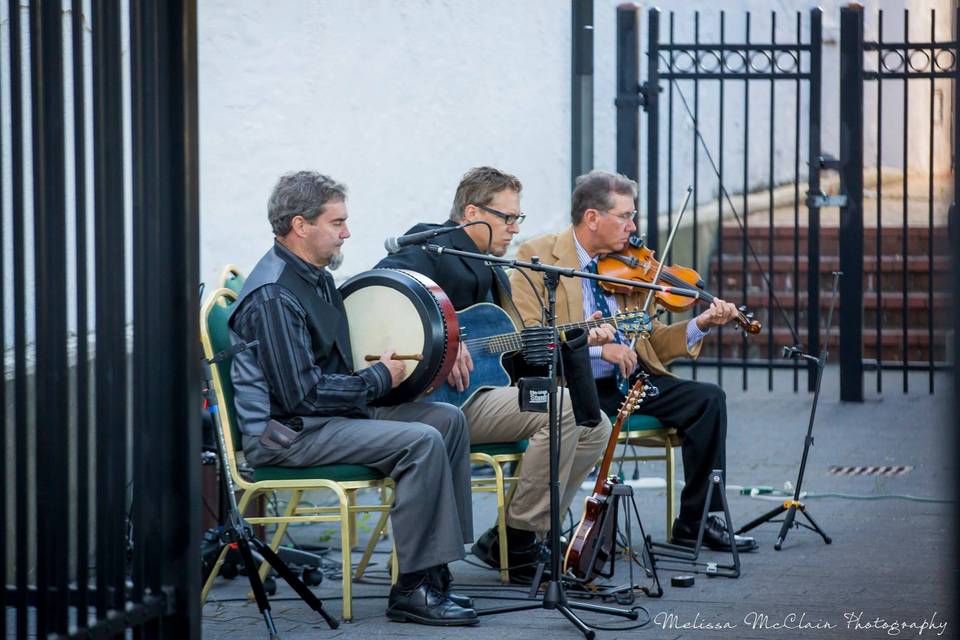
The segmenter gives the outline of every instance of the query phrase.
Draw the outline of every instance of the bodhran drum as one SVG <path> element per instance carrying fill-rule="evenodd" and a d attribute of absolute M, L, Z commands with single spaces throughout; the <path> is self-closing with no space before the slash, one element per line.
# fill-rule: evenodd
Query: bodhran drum
<path fill-rule="evenodd" d="M 422 361 L 406 360 L 406 376 L 400 384 L 373 404 L 393 405 L 412 400 L 444 383 L 455 362 L 460 340 L 457 317 L 451 301 L 438 285 L 423 275 L 409 270 L 391 269 L 374 269 L 349 278 L 340 288 L 348 320 L 353 364 L 357 371 L 376 363 L 366 360 L 367 355 L 378 355 L 388 348 L 394 348 L 398 354 L 422 354 Z"/>

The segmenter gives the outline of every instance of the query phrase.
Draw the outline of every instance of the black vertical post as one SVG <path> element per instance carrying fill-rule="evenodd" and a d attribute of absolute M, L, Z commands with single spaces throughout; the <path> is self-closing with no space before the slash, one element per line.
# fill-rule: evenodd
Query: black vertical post
<path fill-rule="evenodd" d="M 646 235 L 647 245 L 655 250 L 658 246 L 659 199 L 658 195 L 659 181 L 659 50 L 660 24 L 660 11 L 656 8 L 649 10 L 647 77 L 644 94 L 644 107 L 647 114 L 647 216 Z"/>
<path fill-rule="evenodd" d="M 572 0 L 572 97 L 571 140 L 572 150 L 571 183 L 578 176 L 590 171 L 593 166 L 593 0 Z"/>
<path fill-rule="evenodd" d="M 842 193 L 847 197 L 846 205 L 840 209 L 840 268 L 845 274 L 840 283 L 840 398 L 844 401 L 863 402 L 862 316 L 863 230 L 862 204 L 863 193 L 863 10 L 860 4 L 851 4 L 841 9 L 840 103 L 841 107 L 840 152 Z"/>
<path fill-rule="evenodd" d="M 795 83 L 794 138 L 794 213 L 793 236 L 793 326 L 799 329 L 800 291 L 799 257 L 800 231 L 800 199 L 799 195 L 800 177 L 801 91 L 801 79 L 797 77 Z M 796 41 L 799 45 L 802 41 L 802 11 L 796 11 Z M 799 379 L 798 362 L 794 360 L 792 369 L 793 379 L 793 389 L 796 393 L 799 388 Z"/>
<path fill-rule="evenodd" d="M 60 3 L 32 3 L 30 9 L 30 29 L 35 275 L 36 360 L 35 387 L 36 406 L 44 406 L 34 417 L 36 437 L 37 544 L 36 561 L 37 603 L 37 636 L 43 638 L 49 633 L 66 633 L 68 605 L 67 590 L 68 545 L 61 543 L 63 522 L 69 522 L 67 449 L 68 435 L 68 381 L 66 337 L 67 329 L 63 305 L 66 298 L 65 185 L 63 50 Z"/>
<path fill-rule="evenodd" d="M 141 426 L 151 419 L 152 404 L 159 401 L 159 394 L 149 388 L 150 371 L 155 365 L 156 354 L 150 348 L 152 341 L 164 336 L 149 336 L 151 329 L 150 312 L 160 307 L 151 288 L 142 289 L 140 283 L 149 280 L 152 265 L 148 262 L 149 244 L 159 238 L 161 220 L 158 205 L 157 165 L 160 141 L 157 136 L 158 83 L 157 72 L 156 2 L 131 3 L 130 20 L 132 87 L 131 91 L 133 179 L 132 183 L 134 259 L 134 348 L 133 369 L 134 393 L 134 422 Z M 145 458 L 143 428 L 133 434 L 134 480 L 133 509 L 137 523 L 134 544 L 136 548 L 160 549 L 158 509 L 146 502 L 159 485 L 155 478 L 162 449 L 161 442 L 153 444 L 154 454 Z M 161 585 L 158 567 L 153 558 L 138 554 L 134 559 L 132 568 L 135 598 L 157 593 Z"/>
<path fill-rule="evenodd" d="M 75 579 L 77 587 L 76 612 L 76 627 L 87 628 L 88 610 L 89 537 L 89 469 L 88 465 L 89 447 L 89 379 L 87 274 L 86 161 L 85 126 L 84 38 L 83 0 L 73 0 L 71 21 L 73 77 L 73 96 L 76 254 L 75 259 L 77 309 L 77 347 L 76 388 L 77 415 L 76 424 L 76 476 L 77 480 L 76 555 Z"/>
<path fill-rule="evenodd" d="M 810 34 L 810 56 L 808 156 L 808 184 L 809 194 L 819 194 L 821 190 L 820 184 L 821 130 L 822 36 L 822 10 L 814 7 L 810 14 L 811 23 Z M 806 348 L 810 354 L 820 354 L 820 206 L 808 197 L 808 237 L 807 298 L 808 302 L 807 315 L 808 338 Z M 810 392 L 815 391 L 818 372 L 817 364 L 807 362 L 807 387 Z"/>
<path fill-rule="evenodd" d="M 18 425 L 30 425 L 27 402 L 25 280 L 26 251 L 25 238 L 24 187 L 22 56 L 21 8 L 18 2 L 8 3 L 10 43 L 9 56 L 10 79 L 11 147 L 11 201 L 12 207 L 13 283 L 14 383 L 14 422 Z M 16 630 L 18 638 L 26 638 L 28 634 L 28 591 L 29 547 L 27 538 L 30 528 L 27 490 L 16 491 L 15 502 L 16 536 L 15 547 Z M 27 428 L 15 429 L 15 445 L 16 487 L 28 487 L 28 453 Z"/>
<path fill-rule="evenodd" d="M 909 248 L 909 182 L 908 178 L 909 160 L 908 146 L 910 121 L 909 114 L 909 89 L 910 85 L 909 70 L 909 57 L 911 52 L 909 48 L 909 9 L 904 9 L 904 20 L 903 55 L 905 60 L 903 81 L 902 132 L 902 208 L 901 249 L 902 263 L 900 284 L 901 290 L 901 357 L 902 392 L 907 393 L 909 389 L 909 371 L 908 362 L 910 354 L 908 335 L 908 300 L 909 278 L 908 268 Z M 878 262 L 881 256 L 877 256 Z"/>
<path fill-rule="evenodd" d="M 182 474 L 145 473 L 138 495 L 139 526 L 156 533 L 156 553 L 148 554 L 142 570 L 144 591 L 167 598 L 173 612 L 162 619 L 164 637 L 198 638 L 200 634 L 198 542 L 198 519 L 199 467 L 181 462 L 198 458 L 200 452 L 198 407 L 200 403 L 198 316 L 198 183 L 196 45 L 196 7 L 193 0 L 176 1 L 136 3 L 131 14 L 131 72 L 136 90 L 133 96 L 134 220 L 134 403 L 148 410 L 137 411 L 138 431 L 151 436 L 149 449 L 141 441 L 135 465 L 151 460 L 154 469 L 182 468 Z M 158 500 L 150 509 L 139 497 L 156 496 Z"/>
<path fill-rule="evenodd" d="M 98 490 L 96 509 L 96 595 L 97 618 L 104 619 L 110 609 L 122 610 L 124 578 L 123 523 L 126 480 L 126 435 L 127 379 L 125 309 L 126 290 L 124 278 L 117 275 L 125 273 L 124 190 L 123 156 L 116 151 L 123 148 L 122 65 L 121 52 L 121 9 L 119 0 L 99 0 L 92 5 L 92 39 L 94 203 L 95 207 L 94 228 L 95 257 L 94 261 L 96 341 L 95 351 L 96 459 L 95 465 Z"/>
<path fill-rule="evenodd" d="M 616 166 L 618 172 L 634 180 L 638 180 L 639 170 L 639 71 L 638 66 L 639 44 L 637 26 L 638 13 L 635 4 L 622 4 L 617 7 L 617 85 L 616 108 Z"/>
<path fill-rule="evenodd" d="M 747 300 L 747 282 L 748 266 L 747 255 L 749 243 L 749 215 L 748 198 L 750 190 L 749 180 L 750 116 L 750 64 L 745 64 L 743 70 L 745 74 L 743 99 L 744 107 L 743 147 L 742 170 L 743 174 L 742 201 L 741 213 L 742 217 L 741 268 L 741 300 Z M 748 388 L 748 371 L 747 358 L 749 343 L 745 334 L 741 339 L 741 356 L 742 388 L 745 392 Z M 745 14 L 745 41 L 749 48 L 751 29 L 751 15 L 749 11 Z"/>

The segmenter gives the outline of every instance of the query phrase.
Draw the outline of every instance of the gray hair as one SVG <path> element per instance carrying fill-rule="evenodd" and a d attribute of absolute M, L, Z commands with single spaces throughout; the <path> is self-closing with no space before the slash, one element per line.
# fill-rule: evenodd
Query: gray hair
<path fill-rule="evenodd" d="M 299 171 L 285 174 L 278 181 L 268 201 L 268 218 L 275 236 L 284 237 L 290 232 L 292 219 L 298 215 L 311 222 L 322 214 L 324 206 L 330 202 L 343 202 L 346 198 L 346 186 L 325 175 L 310 171 Z"/>
<path fill-rule="evenodd" d="M 638 186 L 636 182 L 621 174 L 598 170 L 593 170 L 587 174 L 577 177 L 572 195 L 571 218 L 574 225 L 580 224 L 587 209 L 606 211 L 613 207 L 613 201 L 612 194 L 628 195 L 635 199 L 638 192 Z"/>
<path fill-rule="evenodd" d="M 499 192 L 508 189 L 521 193 L 522 185 L 519 179 L 495 168 L 485 166 L 470 169 L 462 178 L 457 188 L 450 214 L 450 219 L 459 222 L 463 220 L 465 206 L 470 204 L 487 206 Z"/>

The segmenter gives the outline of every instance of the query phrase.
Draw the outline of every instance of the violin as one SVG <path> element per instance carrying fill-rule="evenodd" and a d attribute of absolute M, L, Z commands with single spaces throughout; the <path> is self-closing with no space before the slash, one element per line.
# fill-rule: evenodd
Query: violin
<path fill-rule="evenodd" d="M 631 237 L 627 247 L 619 253 L 608 255 L 598 262 L 598 274 L 624 279 L 699 290 L 702 294 L 698 299 L 659 291 L 655 293 L 655 302 L 669 311 L 678 313 L 690 310 L 698 300 L 707 304 L 712 303 L 715 297 L 705 289 L 705 285 L 699 274 L 692 268 L 675 265 L 661 267 L 653 250 L 645 246 L 639 238 Z M 745 333 L 755 335 L 760 333 L 762 326 L 745 307 L 740 306 L 736 320 Z M 609 293 L 633 293 L 634 287 L 600 280 L 600 286 Z"/>

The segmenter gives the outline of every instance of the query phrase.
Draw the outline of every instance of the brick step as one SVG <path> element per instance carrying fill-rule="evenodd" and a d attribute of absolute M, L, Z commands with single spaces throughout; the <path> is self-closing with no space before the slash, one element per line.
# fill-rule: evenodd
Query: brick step
<path fill-rule="evenodd" d="M 783 346 L 793 344 L 792 334 L 784 327 L 774 327 L 773 332 L 773 350 L 769 349 L 768 344 L 770 332 L 766 327 L 761 335 L 748 337 L 745 345 L 741 334 L 736 331 L 724 330 L 721 334 L 707 338 L 701 353 L 705 356 L 716 356 L 718 347 L 722 349 L 724 358 L 732 358 L 741 357 L 741 353 L 745 346 L 749 358 L 780 358 Z M 928 360 L 932 348 L 934 361 L 942 361 L 946 359 L 946 329 L 934 330 L 932 345 L 926 329 L 909 329 L 907 333 L 908 360 L 923 362 Z M 890 330 L 882 332 L 879 342 L 881 350 L 881 359 L 889 361 L 902 360 L 903 332 Z M 863 330 L 863 353 L 865 358 L 876 358 L 878 337 L 874 331 Z M 838 330 L 834 328 L 830 341 L 831 358 L 836 358 L 839 341 Z M 806 344 L 807 333 L 805 328 L 798 331 L 801 343 Z M 825 333 L 821 332 L 821 342 L 825 337 Z"/>
<path fill-rule="evenodd" d="M 911 255 L 926 255 L 929 251 L 929 244 L 931 235 L 934 255 L 948 254 L 950 250 L 949 231 L 946 227 L 934 227 L 932 234 L 928 227 L 908 228 L 907 253 Z M 798 235 L 799 245 L 798 253 L 804 256 L 807 252 L 807 227 L 800 227 L 796 233 L 793 227 L 773 227 L 773 246 L 775 254 L 792 256 L 794 252 L 794 238 Z M 884 254 L 899 254 L 903 252 L 903 230 L 899 227 L 882 229 L 879 235 L 881 244 L 880 251 Z M 820 251 L 824 253 L 837 254 L 839 250 L 840 238 L 839 228 L 829 227 L 820 230 Z M 725 226 L 722 235 L 722 245 L 725 253 L 736 252 L 742 245 L 743 231 L 738 227 Z M 751 244 L 757 253 L 766 253 L 769 239 L 769 229 L 765 226 L 748 228 L 747 233 Z M 864 232 L 864 251 L 866 255 L 875 255 L 878 235 L 876 228 L 866 228 Z"/>
<path fill-rule="evenodd" d="M 925 291 L 908 292 L 906 305 L 909 310 L 928 310 L 941 311 L 949 308 L 951 296 L 948 292 L 934 292 L 932 301 Z M 863 299 L 863 306 L 865 311 L 875 311 L 879 305 L 885 312 L 892 311 L 898 312 L 904 306 L 902 294 L 898 292 L 885 292 L 880 296 L 875 291 L 865 292 Z M 739 297 L 740 293 L 732 290 L 729 294 L 731 301 L 736 300 L 738 304 L 746 304 L 749 309 L 759 309 L 766 306 L 768 302 L 768 295 L 764 292 L 748 292 L 746 299 L 741 301 Z M 794 309 L 794 304 L 793 290 L 783 291 L 775 291 L 776 297 L 785 309 Z M 820 302 L 821 309 L 825 310 L 829 308 L 831 297 L 831 291 L 821 289 Z M 803 311 L 809 307 L 808 301 L 805 290 L 800 290 L 799 307 Z"/>
<path fill-rule="evenodd" d="M 941 294 L 934 299 L 932 311 L 929 305 L 929 300 L 915 296 L 907 299 L 906 314 L 906 324 L 908 328 L 926 329 L 931 318 L 934 328 L 949 328 L 953 317 L 949 314 L 950 302 L 948 294 Z M 730 294 L 727 299 L 738 305 L 744 304 L 764 326 L 786 324 L 775 303 L 769 308 L 766 294 L 749 294 L 744 302 L 737 294 Z M 881 296 L 882 306 L 880 313 L 879 324 L 883 330 L 900 330 L 904 323 L 902 313 L 902 297 L 897 294 L 887 294 Z M 864 296 L 863 319 L 865 330 L 872 330 L 877 324 L 878 301 L 875 292 Z M 791 292 L 779 295 L 779 302 L 786 313 L 790 323 L 794 323 L 795 303 Z M 809 308 L 805 299 L 801 298 L 797 309 L 797 325 L 806 326 Z M 820 319 L 824 323 L 829 307 L 829 291 L 821 296 Z M 839 313 L 839 296 L 835 313 Z"/>
<path fill-rule="evenodd" d="M 753 345 L 747 347 L 746 358 L 751 359 L 767 359 L 780 360 L 782 356 L 782 344 L 775 344 L 774 349 L 769 351 L 765 343 L 760 346 Z M 882 346 L 879 359 L 885 362 L 902 362 L 901 354 L 902 350 L 899 346 Z M 735 361 L 743 357 L 742 352 L 742 346 L 738 343 L 724 345 L 722 356 L 725 361 Z M 909 349 L 909 362 L 927 363 L 930 359 L 930 350 L 924 347 Z M 946 362 L 946 348 L 941 345 L 933 349 L 933 362 Z M 701 352 L 702 357 L 709 358 L 717 358 L 716 345 L 709 347 L 705 346 Z M 863 359 L 877 360 L 878 356 L 875 347 L 870 349 L 864 348 Z M 831 363 L 837 363 L 837 351 L 836 347 L 831 347 L 830 358 Z"/>
<path fill-rule="evenodd" d="M 875 272 L 868 271 L 864 275 L 863 288 L 865 292 L 872 292 L 878 289 L 886 295 L 899 295 L 904 286 L 902 271 L 894 272 L 881 272 L 879 282 Z M 805 266 L 799 270 L 799 279 L 795 282 L 793 270 L 779 272 L 775 270 L 769 280 L 775 291 L 792 291 L 797 287 L 804 296 L 808 285 Z M 922 270 L 913 271 L 907 270 L 906 290 L 914 292 L 926 292 L 929 285 L 929 272 Z M 725 264 L 723 278 L 723 292 L 742 292 L 742 269 L 732 273 Z M 768 286 L 760 273 L 754 269 L 746 272 L 746 288 L 748 292 L 766 292 Z M 950 270 L 941 270 L 933 272 L 932 287 L 934 291 L 946 291 L 952 286 Z M 829 270 L 821 270 L 819 280 L 821 289 L 828 291 L 832 289 L 832 276 Z M 707 285 L 708 290 L 715 293 L 720 290 L 718 273 L 710 273 Z"/>
<path fill-rule="evenodd" d="M 879 263 L 881 274 L 894 273 L 902 273 L 905 267 L 907 272 L 929 272 L 930 261 L 927 255 L 909 255 L 905 260 L 899 256 L 891 255 L 878 256 L 864 255 L 863 262 L 865 275 L 876 272 Z M 800 273 L 806 273 L 809 263 L 808 255 L 797 256 L 796 261 L 793 255 L 773 255 L 772 266 L 768 256 L 764 254 L 757 254 L 764 271 L 768 271 L 772 267 L 772 272 L 793 273 L 795 261 Z M 753 272 L 759 271 L 756 262 L 750 255 L 745 265 L 740 254 L 724 253 L 721 258 L 724 274 L 736 274 L 745 270 Z M 820 271 L 828 274 L 840 269 L 840 259 L 838 255 L 822 255 L 820 259 Z M 951 268 L 951 255 L 934 255 L 933 260 L 933 272 L 949 272 Z M 710 267 L 710 273 L 719 273 L 718 257 L 712 257 Z"/>

